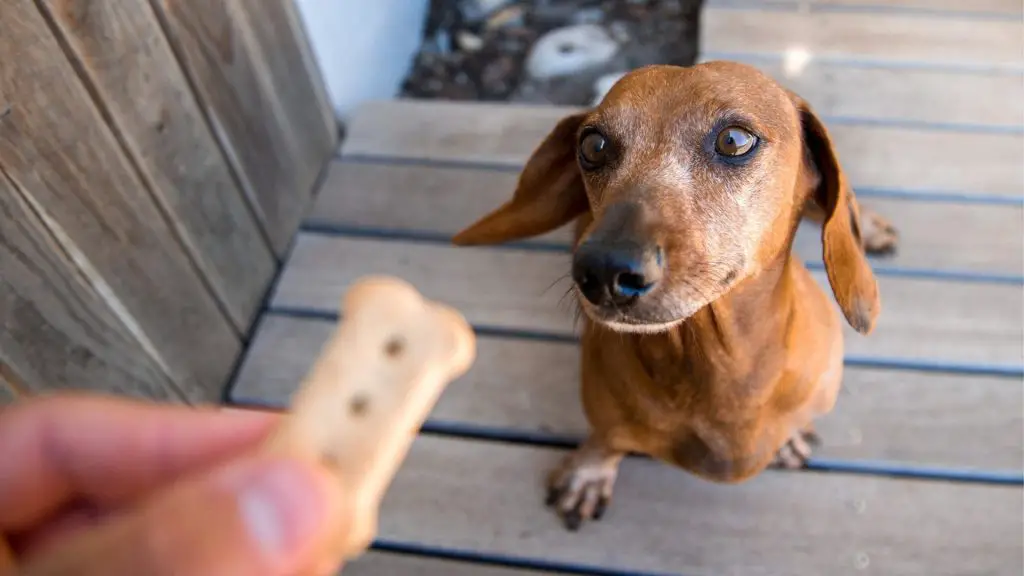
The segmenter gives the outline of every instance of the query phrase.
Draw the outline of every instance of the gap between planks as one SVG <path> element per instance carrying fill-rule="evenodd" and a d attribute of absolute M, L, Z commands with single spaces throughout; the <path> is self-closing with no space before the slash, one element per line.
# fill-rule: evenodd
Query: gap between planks
<path fill-rule="evenodd" d="M 516 562 L 517 559 L 505 559 L 490 557 L 481 557 L 466 551 L 455 551 L 426 547 L 419 547 L 414 544 L 383 541 L 377 541 L 369 552 L 344 567 L 341 576 L 521 576 L 566 575 L 570 572 L 555 572 L 532 567 L 515 566 L 527 562 Z"/>
<path fill-rule="evenodd" d="M 325 180 L 305 221 L 304 229 L 332 233 L 389 236 L 434 236 L 435 241 L 442 242 L 507 200 L 515 189 L 519 174 L 467 167 L 334 160 L 327 169 Z M 871 258 L 876 273 L 914 275 L 983 281 L 1024 282 L 1024 207 L 920 202 L 861 197 L 860 203 L 892 220 L 900 232 L 900 247 L 895 255 Z M 820 227 L 804 222 L 798 231 L 793 251 L 816 267 L 821 265 Z M 572 237 L 569 225 L 550 233 L 515 244 L 523 246 L 568 251 Z M 959 234 L 948 234 L 954 228 Z"/>
<path fill-rule="evenodd" d="M 408 161 L 434 161 L 476 164 L 513 170 L 520 169 L 538 144 L 561 118 L 580 109 L 568 107 L 434 101 L 394 100 L 364 103 L 352 117 L 342 149 L 343 156 L 396 158 Z M 1021 184 L 1024 180 L 1024 135 L 910 130 L 894 127 L 839 125 L 829 127 L 843 165 L 855 189 L 895 190 L 905 194 L 994 197 L 1017 203 L 1024 202 Z"/>
<path fill-rule="evenodd" d="M 1024 133 L 1024 74 L 1004 75 L 981 75 L 963 72 L 875 67 L 863 68 L 839 65 L 812 59 L 807 62 L 789 58 L 777 59 L 764 54 L 737 54 L 733 59 L 756 67 L 808 101 L 828 126 L 838 123 L 900 127 L 908 129 L 965 132 Z M 716 60 L 712 55 L 704 55 L 699 61 Z"/>
<path fill-rule="evenodd" d="M 992 19 L 1020 21 L 1021 15 L 1024 8 L 1019 0 L 707 0 L 707 6 L 755 10 L 770 9 L 803 12 L 857 12 L 887 14 L 899 14 L 926 17 L 940 17 L 962 19 Z"/>
<path fill-rule="evenodd" d="M 355 278 L 368 273 L 392 274 L 408 279 L 429 297 L 448 302 L 462 311 L 473 325 L 507 329 L 571 335 L 570 302 L 562 298 L 567 289 L 569 255 L 511 249 L 503 247 L 467 248 L 386 240 L 301 234 L 271 301 L 271 307 L 308 309 L 337 314 L 338 297 Z M 906 360 L 1020 367 L 1024 353 L 1024 337 L 1019 320 L 1024 311 L 1018 285 L 926 281 L 919 279 L 878 277 L 883 309 L 876 330 L 866 338 L 846 327 L 847 355 L 890 360 Z M 815 273 L 824 290 L 830 293 L 824 273 Z"/>
<path fill-rule="evenodd" d="M 820 421 L 818 428 L 824 442 L 814 456 L 822 461 L 887 462 L 890 471 L 899 465 L 946 470 L 951 477 L 957 470 L 979 474 L 1011 474 L 1024 468 L 1019 440 L 1024 432 L 1024 388 L 990 377 L 916 373 L 847 367 L 843 387 L 835 412 Z M 589 430 L 578 401 L 578 347 L 571 343 L 543 342 L 478 335 L 478 357 L 467 375 L 449 385 L 431 414 L 429 429 L 443 433 L 476 430 L 530 443 L 574 444 Z M 332 321 L 294 318 L 271 313 L 265 316 L 236 381 L 232 385 L 230 399 L 235 403 L 283 409 L 337 323 Z"/>
<path fill-rule="evenodd" d="M 968 70 L 1017 73 L 1024 71 L 1024 43 L 1019 19 L 991 19 L 921 18 L 910 14 L 849 11 L 788 11 L 735 9 L 708 5 L 703 8 L 700 53 L 731 52 L 782 54 L 798 52 L 816 59 L 845 59 L 871 61 L 879 64 L 914 65 L 921 67 L 943 67 L 953 70 Z"/>
<path fill-rule="evenodd" d="M 564 457 L 565 451 L 419 435 L 384 499 L 380 518 L 379 541 L 415 543 L 422 552 L 435 548 L 611 570 L 690 574 L 859 574 L 868 565 L 881 574 L 1017 573 L 1020 569 L 1022 491 L 1017 488 L 769 471 L 748 482 L 731 486 L 708 483 L 651 460 L 626 459 L 618 477 L 614 502 L 602 522 L 588 524 L 578 533 L 568 532 L 543 504 L 543 476 Z"/>

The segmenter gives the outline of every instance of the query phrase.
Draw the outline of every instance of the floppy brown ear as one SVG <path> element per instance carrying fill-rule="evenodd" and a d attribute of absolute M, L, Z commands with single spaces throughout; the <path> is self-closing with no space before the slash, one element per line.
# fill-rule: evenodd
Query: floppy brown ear
<path fill-rule="evenodd" d="M 814 200 L 823 209 L 825 216 L 822 227 L 823 257 L 826 270 L 833 293 L 849 324 L 863 335 L 873 330 L 881 305 L 876 281 L 865 254 L 859 226 L 860 219 L 859 210 L 853 191 L 839 162 L 837 154 L 825 126 L 806 102 L 796 97 L 796 103 L 800 114 L 805 148 L 818 174 L 818 185 L 814 193 Z"/>
<path fill-rule="evenodd" d="M 576 160 L 576 135 L 585 114 L 574 114 L 562 119 L 535 150 L 521 173 L 512 198 L 504 204 L 455 236 L 452 241 L 458 245 L 495 244 L 543 234 L 566 224 L 589 209 L 586 193 Z"/>

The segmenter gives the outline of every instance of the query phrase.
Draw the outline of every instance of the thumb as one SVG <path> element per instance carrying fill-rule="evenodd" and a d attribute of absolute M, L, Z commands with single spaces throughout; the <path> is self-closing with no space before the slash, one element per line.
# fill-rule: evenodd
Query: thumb
<path fill-rule="evenodd" d="M 42 553 L 42 557 L 23 566 L 24 576 L 123 576 L 220 575 L 290 576 L 308 568 L 330 538 L 344 535 L 347 524 L 341 487 L 325 470 L 296 460 L 264 458 L 231 464 L 206 475 L 184 481 L 142 503 L 138 508 L 117 516 Z"/>

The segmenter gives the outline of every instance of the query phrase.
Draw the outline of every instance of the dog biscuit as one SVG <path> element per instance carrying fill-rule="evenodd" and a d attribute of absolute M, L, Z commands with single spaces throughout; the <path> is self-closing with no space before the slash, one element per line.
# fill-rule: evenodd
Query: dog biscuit
<path fill-rule="evenodd" d="M 370 544 L 377 530 L 378 508 L 386 490 L 422 424 L 446 385 L 466 372 L 476 357 L 475 337 L 468 323 L 456 310 L 424 298 L 413 286 L 397 278 L 375 276 L 362 278 L 352 286 L 343 299 L 339 326 L 293 397 L 289 412 L 264 446 L 266 452 L 316 459 L 334 471 L 351 499 L 349 509 L 354 515 L 349 536 L 330 552 L 341 561 L 360 555 Z"/>

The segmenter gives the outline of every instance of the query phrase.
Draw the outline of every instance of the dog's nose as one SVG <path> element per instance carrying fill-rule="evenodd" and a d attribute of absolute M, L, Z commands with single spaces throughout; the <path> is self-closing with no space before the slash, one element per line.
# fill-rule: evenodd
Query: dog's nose
<path fill-rule="evenodd" d="M 603 306 L 612 304 L 619 306 L 630 304 L 651 291 L 662 278 L 662 257 L 659 249 L 629 248 L 606 248 L 585 243 L 576 251 L 573 262 L 572 273 L 573 279 L 586 299 L 594 305 Z"/>

